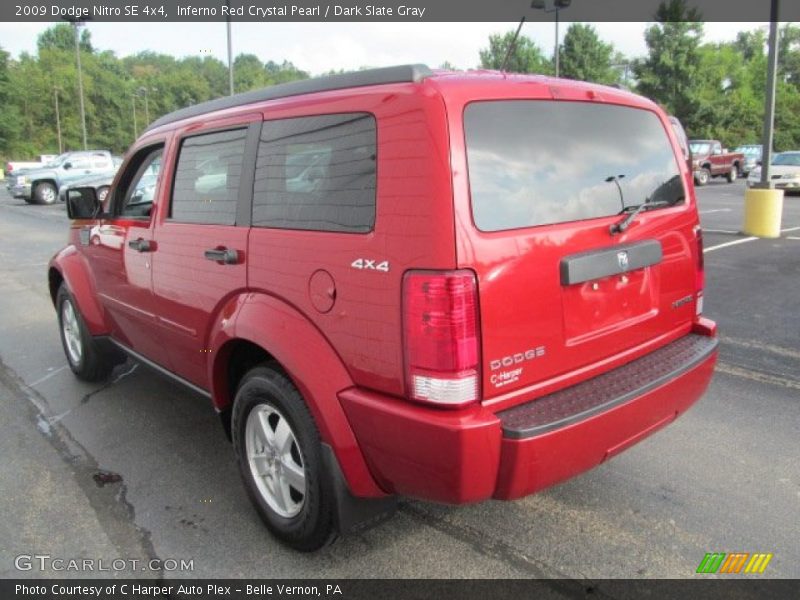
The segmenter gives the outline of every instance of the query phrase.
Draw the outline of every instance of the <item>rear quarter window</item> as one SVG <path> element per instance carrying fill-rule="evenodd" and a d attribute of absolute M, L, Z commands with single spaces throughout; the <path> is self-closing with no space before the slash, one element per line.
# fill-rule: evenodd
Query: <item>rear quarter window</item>
<path fill-rule="evenodd" d="M 651 201 L 681 202 L 685 194 L 676 158 L 667 133 L 656 114 L 647 110 L 588 102 L 514 100 L 475 102 L 466 107 L 464 117 L 472 208 L 475 224 L 481 231 L 496 231 L 605 217 L 620 213 L 625 207 Z"/>
<path fill-rule="evenodd" d="M 253 201 L 253 225 L 264 227 L 354 233 L 368 232 L 374 227 L 376 204 L 376 122 L 372 115 L 363 112 L 282 119 L 263 123 L 256 168 Z"/>

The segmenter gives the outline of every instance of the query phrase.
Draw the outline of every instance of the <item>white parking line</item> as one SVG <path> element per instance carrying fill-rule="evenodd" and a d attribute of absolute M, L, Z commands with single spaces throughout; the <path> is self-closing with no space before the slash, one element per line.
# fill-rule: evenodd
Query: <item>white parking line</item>
<path fill-rule="evenodd" d="M 699 214 L 708 214 L 722 212 L 729 212 L 733 209 L 728 208 L 725 208 L 721 209 L 713 209 L 701 211 L 699 211 Z"/>
<path fill-rule="evenodd" d="M 27 385 L 32 388 L 40 384 L 54 376 L 68 367 L 65 365 L 61 367 L 51 371 L 47 374 L 39 379 Z"/>
<path fill-rule="evenodd" d="M 762 239 L 758 237 L 749 237 L 727 242 L 714 246 L 709 247 L 704 249 L 704 254 L 718 249 L 748 242 L 760 239 Z M 800 226 L 783 229 L 782 228 L 781 233 L 785 233 L 800 230 Z M 708 229 L 703 231 L 709 231 Z"/>
<path fill-rule="evenodd" d="M 759 239 L 758 237 L 748 237 L 723 243 L 718 245 L 709 247 L 704 249 L 704 253 L 706 253 L 723 248 L 752 241 Z"/>

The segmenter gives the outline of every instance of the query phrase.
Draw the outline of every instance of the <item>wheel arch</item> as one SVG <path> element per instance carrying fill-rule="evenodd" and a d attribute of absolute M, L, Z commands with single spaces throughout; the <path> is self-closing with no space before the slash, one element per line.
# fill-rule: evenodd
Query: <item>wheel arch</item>
<path fill-rule="evenodd" d="M 332 447 L 350 489 L 355 496 L 380 497 L 387 495 L 376 484 L 369 471 L 338 397 L 339 392 L 354 385 L 339 356 L 318 328 L 297 309 L 268 294 L 250 292 L 231 300 L 221 312 L 209 335 L 209 346 L 212 358 L 209 362 L 209 378 L 214 406 L 221 414 L 224 426 L 230 431 L 229 417 L 238 384 L 249 369 L 262 362 L 273 361 L 283 370 L 300 392 L 316 422 L 323 442 Z"/>
<path fill-rule="evenodd" d="M 85 322 L 90 334 L 94 336 L 107 334 L 108 330 L 103 309 L 97 297 L 96 288 L 91 272 L 84 257 L 71 245 L 59 252 L 51 261 L 48 270 L 48 283 L 51 299 L 55 306 L 58 289 L 64 283 L 72 295 Z"/>

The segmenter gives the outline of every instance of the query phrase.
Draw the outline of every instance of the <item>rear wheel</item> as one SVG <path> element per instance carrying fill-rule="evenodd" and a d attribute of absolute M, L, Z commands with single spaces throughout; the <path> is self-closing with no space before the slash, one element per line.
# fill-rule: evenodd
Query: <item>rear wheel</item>
<path fill-rule="evenodd" d="M 33 193 L 33 197 L 36 202 L 40 204 L 53 204 L 57 198 L 57 191 L 54 185 L 49 182 L 41 182 L 35 185 Z"/>
<path fill-rule="evenodd" d="M 70 367 L 77 377 L 86 381 L 99 381 L 106 378 L 115 364 L 112 358 L 103 354 L 89 332 L 73 298 L 64 284 L 60 286 L 56 303 L 62 345 Z"/>
<path fill-rule="evenodd" d="M 108 194 L 109 190 L 109 186 L 102 186 L 98 188 L 96 193 L 98 202 L 104 203 Z"/>
<path fill-rule="evenodd" d="M 706 185 L 709 181 L 711 177 L 710 170 L 703 168 L 695 173 L 695 181 L 698 186 L 702 186 Z"/>
<path fill-rule="evenodd" d="M 320 437 L 315 423 L 301 395 L 288 378 L 275 363 L 267 363 L 251 370 L 244 378 L 236 394 L 232 418 L 232 431 L 234 447 L 241 475 L 248 493 L 260 516 L 274 536 L 294 549 L 307 552 L 317 550 L 331 541 L 335 536 L 333 487 L 328 474 L 324 472 Z"/>
<path fill-rule="evenodd" d="M 730 170 L 726 176 L 727 182 L 732 183 L 736 181 L 738 177 L 738 167 L 737 165 L 733 165 Z"/>

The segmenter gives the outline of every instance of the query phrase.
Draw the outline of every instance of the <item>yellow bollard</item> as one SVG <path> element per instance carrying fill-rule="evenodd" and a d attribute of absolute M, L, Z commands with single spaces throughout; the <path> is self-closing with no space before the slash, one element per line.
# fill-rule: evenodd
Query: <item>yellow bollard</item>
<path fill-rule="evenodd" d="M 745 193 L 745 203 L 743 232 L 748 235 L 767 238 L 778 238 L 780 234 L 784 191 L 777 189 L 747 189 Z"/>

